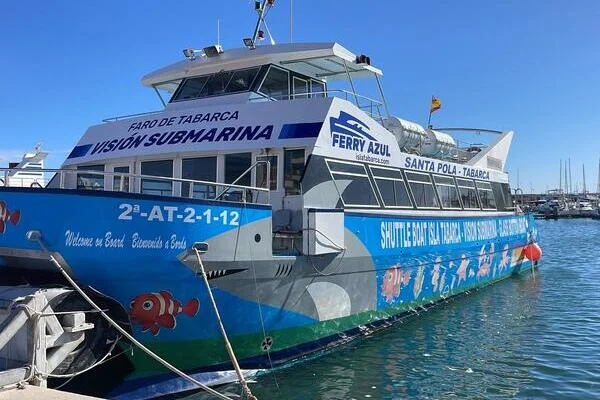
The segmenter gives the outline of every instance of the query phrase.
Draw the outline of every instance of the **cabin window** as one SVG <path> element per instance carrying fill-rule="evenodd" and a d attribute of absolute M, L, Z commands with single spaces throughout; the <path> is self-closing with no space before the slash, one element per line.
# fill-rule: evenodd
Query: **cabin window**
<path fill-rule="evenodd" d="M 495 210 L 497 209 L 495 200 L 491 185 L 489 182 L 485 182 L 477 181 L 476 184 L 479 196 L 481 203 L 483 209 L 488 210 Z"/>
<path fill-rule="evenodd" d="M 297 195 L 301 194 L 300 182 L 304 171 L 305 161 L 305 153 L 304 149 L 294 149 L 290 150 L 285 150 L 284 155 L 284 186 L 286 195 Z"/>
<path fill-rule="evenodd" d="M 113 175 L 113 191 L 129 192 L 130 188 L 130 177 L 126 175 L 129 175 L 130 170 L 129 166 L 120 166 L 112 168 L 115 175 Z M 125 175 L 119 175 L 124 173 Z"/>
<path fill-rule="evenodd" d="M 278 68 L 270 66 L 268 71 L 259 89 L 259 92 L 267 96 L 276 100 L 280 100 L 289 99 L 289 77 L 288 71 Z"/>
<path fill-rule="evenodd" d="M 223 71 L 214 74 L 210 76 L 208 80 L 204 86 L 200 94 L 200 97 L 205 97 L 223 94 L 233 74 L 233 71 Z"/>
<path fill-rule="evenodd" d="M 179 90 L 174 95 L 172 101 L 185 100 L 199 98 L 204 87 L 210 76 L 202 76 L 200 77 L 190 78 L 185 80 L 185 81 Z"/>
<path fill-rule="evenodd" d="M 186 79 L 173 96 L 172 101 L 188 100 L 224 94 L 244 92 L 249 91 L 261 67 L 254 68 L 250 68 L 232 71 L 222 71 L 209 75 L 190 78 Z"/>
<path fill-rule="evenodd" d="M 461 209 L 460 197 L 453 177 L 449 177 L 436 175 L 433 175 L 434 180 L 436 188 L 443 209 Z"/>
<path fill-rule="evenodd" d="M 242 178 L 239 177 L 251 167 L 251 152 L 246 153 L 237 153 L 225 155 L 225 183 L 230 184 L 237 180 L 236 185 L 247 186 L 251 186 L 251 173 L 247 172 Z"/>
<path fill-rule="evenodd" d="M 372 187 L 364 165 L 353 163 L 349 163 L 327 160 L 327 164 L 337 189 L 341 196 L 343 202 L 345 206 L 352 206 L 373 207 L 379 206 L 379 203 Z"/>
<path fill-rule="evenodd" d="M 269 188 L 271 190 L 277 190 L 277 170 L 278 156 L 257 156 L 255 161 L 269 161 L 270 165 L 270 172 L 269 177 L 270 181 Z M 267 188 L 267 163 L 261 163 L 256 166 L 256 187 Z"/>
<path fill-rule="evenodd" d="M 211 157 L 205 157 L 182 159 L 182 178 L 198 181 L 216 182 L 217 178 L 217 159 L 216 155 Z M 216 189 L 215 185 L 196 183 L 193 184 L 193 190 L 190 182 L 182 182 L 181 196 L 186 197 L 190 197 L 200 199 L 214 199 L 216 194 Z"/>
<path fill-rule="evenodd" d="M 311 80 L 311 87 L 312 97 L 326 97 L 326 92 L 325 83 L 320 81 L 315 80 Z"/>
<path fill-rule="evenodd" d="M 309 89 L 309 84 L 307 80 L 296 77 L 293 77 L 292 81 L 293 85 L 293 88 L 294 98 L 306 98 L 310 95 L 308 95 Z"/>
<path fill-rule="evenodd" d="M 508 183 L 491 182 L 492 188 L 494 196 L 498 210 L 514 210 L 514 207 L 511 193 L 510 188 Z"/>
<path fill-rule="evenodd" d="M 231 93 L 247 91 L 249 90 L 260 69 L 259 66 L 255 68 L 234 71 L 233 75 L 226 89 L 226 93 Z"/>
<path fill-rule="evenodd" d="M 462 203 L 465 209 L 480 209 L 480 207 L 474 182 L 471 180 L 461 179 L 457 178 L 456 180 L 460 195 Z"/>
<path fill-rule="evenodd" d="M 412 205 L 406 184 L 403 178 L 400 170 L 370 166 L 370 168 L 385 207 L 394 207 L 411 208 Z"/>
<path fill-rule="evenodd" d="M 78 166 L 77 169 L 79 171 L 94 171 L 100 173 L 87 173 L 89 174 L 81 173 L 77 173 L 77 189 L 84 190 L 104 190 L 104 177 L 103 173 L 105 169 L 104 165 L 88 165 L 86 166 Z"/>
<path fill-rule="evenodd" d="M 143 175 L 161 177 L 172 178 L 173 174 L 173 160 L 158 160 L 156 161 L 147 161 L 141 163 L 141 174 Z M 141 193 L 164 196 L 172 196 L 172 180 L 168 179 L 154 179 L 142 178 L 141 185 Z"/>
<path fill-rule="evenodd" d="M 439 203 L 429 174 L 413 172 L 405 172 L 407 180 L 411 189 L 415 203 L 418 208 L 439 208 Z"/>

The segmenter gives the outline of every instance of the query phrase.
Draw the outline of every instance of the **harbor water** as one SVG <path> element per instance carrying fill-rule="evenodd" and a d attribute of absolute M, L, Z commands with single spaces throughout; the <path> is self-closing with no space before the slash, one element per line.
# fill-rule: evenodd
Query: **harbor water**
<path fill-rule="evenodd" d="M 503 281 L 424 313 L 419 317 L 396 325 L 385 331 L 347 345 L 322 356 L 258 377 L 251 387 L 258 399 L 397 399 L 401 398 L 438 399 L 468 398 L 571 399 L 600 399 L 600 328 L 600 220 L 575 220 L 537 221 L 544 256 L 538 271 Z M 208 398 L 203 394 L 193 394 L 185 398 L 196 400 Z M 226 386 L 225 391 L 236 392 L 238 388 Z"/>

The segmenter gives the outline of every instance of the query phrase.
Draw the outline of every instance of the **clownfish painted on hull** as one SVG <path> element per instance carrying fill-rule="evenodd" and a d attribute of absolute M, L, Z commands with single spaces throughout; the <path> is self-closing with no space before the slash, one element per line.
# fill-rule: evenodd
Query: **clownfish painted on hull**
<path fill-rule="evenodd" d="M 407 286 L 410 281 L 411 275 L 410 271 L 403 271 L 398 263 L 393 267 L 389 268 L 386 272 L 384 276 L 383 281 L 381 288 L 382 290 L 382 294 L 385 298 L 386 302 L 390 303 L 396 298 L 400 296 L 401 288 Z"/>
<path fill-rule="evenodd" d="M 196 315 L 199 309 L 199 300 L 195 298 L 190 299 L 187 304 L 183 305 L 177 300 L 173 299 L 172 294 L 167 291 L 161 291 L 158 293 L 149 293 L 138 295 L 130 304 L 131 308 L 129 314 L 133 322 L 138 323 L 144 332 L 149 330 L 155 337 L 159 332 L 161 328 L 175 329 L 176 321 L 175 317 L 180 313 L 192 317 Z"/>
<path fill-rule="evenodd" d="M 15 226 L 19 223 L 20 219 L 20 212 L 18 209 L 11 212 L 7 207 L 5 201 L 0 201 L 0 235 L 6 231 L 7 222 L 9 222 Z"/>

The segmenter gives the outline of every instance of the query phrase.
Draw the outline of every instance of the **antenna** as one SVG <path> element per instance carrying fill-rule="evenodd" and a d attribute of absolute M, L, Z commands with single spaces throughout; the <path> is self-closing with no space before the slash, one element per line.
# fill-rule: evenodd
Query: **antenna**
<path fill-rule="evenodd" d="M 220 20 L 218 17 L 217 22 L 217 45 L 220 45 Z"/>
<path fill-rule="evenodd" d="M 290 34 L 289 39 L 290 43 L 293 43 L 293 34 L 292 36 L 293 28 L 293 0 L 290 0 L 290 17 L 289 36 Z"/>
<path fill-rule="evenodd" d="M 256 1 L 254 6 L 255 10 L 258 14 L 258 18 L 252 38 L 244 38 L 243 41 L 245 46 L 251 49 L 256 48 L 256 41 L 264 39 L 264 32 L 260 29 L 263 24 L 265 28 L 270 39 L 270 43 L 274 46 L 275 42 L 268 27 L 265 19 L 268 12 L 274 4 L 276 0 L 264 0 L 262 1 Z"/>

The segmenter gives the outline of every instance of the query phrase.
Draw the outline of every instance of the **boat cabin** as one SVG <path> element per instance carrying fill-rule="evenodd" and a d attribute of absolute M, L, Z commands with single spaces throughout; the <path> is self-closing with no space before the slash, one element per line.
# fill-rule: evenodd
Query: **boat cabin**
<path fill-rule="evenodd" d="M 344 210 L 397 214 L 432 213 L 510 213 L 514 210 L 504 166 L 513 132 L 500 133 L 488 148 L 460 147 L 449 134 L 431 129 L 389 115 L 380 82 L 381 70 L 371 66 L 369 57 L 354 54 L 336 43 L 307 44 L 285 44 L 228 50 L 215 45 L 201 51 L 185 50 L 186 59 L 144 76 L 141 83 L 156 90 L 164 107 L 161 111 L 106 119 L 102 124 L 90 127 L 50 183 L 50 187 L 83 190 L 105 190 L 205 200 L 268 204 L 272 207 L 274 236 L 284 238 L 274 247 L 284 252 L 293 252 L 307 245 L 306 236 L 311 223 L 320 220 L 321 227 L 343 223 Z M 356 93 L 354 80 L 370 77 L 379 96 L 379 100 Z"/>

